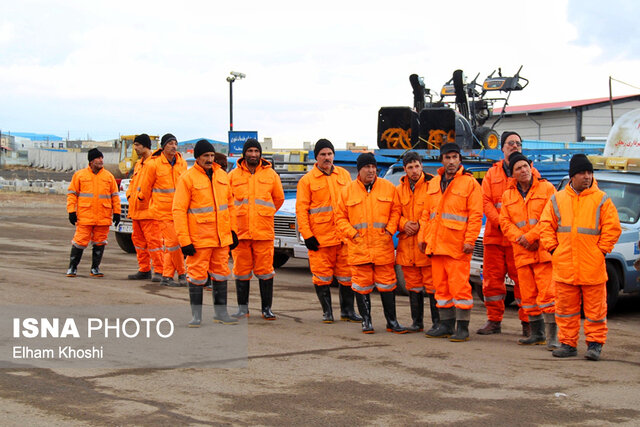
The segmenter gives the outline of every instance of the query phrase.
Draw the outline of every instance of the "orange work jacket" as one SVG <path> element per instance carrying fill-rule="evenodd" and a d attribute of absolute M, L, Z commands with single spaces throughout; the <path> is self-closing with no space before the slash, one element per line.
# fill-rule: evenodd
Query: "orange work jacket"
<path fill-rule="evenodd" d="M 204 169 L 196 164 L 181 176 L 178 180 L 172 209 L 174 223 L 180 246 L 186 246 L 192 243 L 195 248 L 204 247 L 221 247 L 231 245 L 233 241 L 231 231 L 237 232 L 236 219 L 232 193 L 230 188 L 228 174 L 215 162 L 212 166 L 213 171 L 212 180 L 208 177 Z"/>
<path fill-rule="evenodd" d="M 545 207 L 541 218 L 542 226 L 540 239 L 543 246 L 552 253 L 553 279 L 558 282 L 577 285 L 593 285 L 607 282 L 605 254 L 611 252 L 621 233 L 621 228 L 616 208 L 606 194 L 599 189 L 594 177 L 592 186 L 579 194 L 569 185 L 551 197 Z"/>
<path fill-rule="evenodd" d="M 401 210 L 398 229 L 398 242 L 396 256 L 396 263 L 400 265 L 409 266 L 425 266 L 430 265 L 430 260 L 427 255 L 420 251 L 418 245 L 418 232 L 410 237 L 403 232 L 405 224 L 409 221 L 419 222 L 427 200 L 427 190 L 433 175 L 423 173 L 415 184 L 414 191 L 411 190 L 409 180 L 406 175 L 401 178 L 397 188 Z"/>
<path fill-rule="evenodd" d="M 427 203 L 422 215 L 418 241 L 426 243 L 426 255 L 446 255 L 458 259 L 470 255 L 463 252 L 464 243 L 474 245 L 482 227 L 482 191 L 480 186 L 473 176 L 460 167 L 444 192 L 441 191 L 441 182 L 445 169 L 441 167 L 436 175 L 429 183 L 427 194 Z"/>
<path fill-rule="evenodd" d="M 149 163 L 144 172 L 139 186 L 138 199 L 141 201 L 150 203 L 150 211 L 153 219 L 165 221 L 172 219 L 172 205 L 178 179 L 187 169 L 187 164 L 179 152 L 175 154 L 175 163 L 171 165 L 161 150 L 157 150 Z"/>
<path fill-rule="evenodd" d="M 551 254 L 540 244 L 537 251 L 529 251 L 516 242 L 523 234 L 529 243 L 539 242 L 541 225 L 540 218 L 545 205 L 556 191 L 554 186 L 547 181 L 534 176 L 532 185 L 524 199 L 517 188 L 517 181 L 513 178 L 502 197 L 502 207 L 500 213 L 500 226 L 506 238 L 513 246 L 514 259 L 517 267 L 551 261 Z"/>
<path fill-rule="evenodd" d="M 493 244 L 506 246 L 511 244 L 504 236 L 500 228 L 499 218 L 503 194 L 506 190 L 510 181 L 514 180 L 507 176 L 504 170 L 504 159 L 493 164 L 486 174 L 482 181 L 483 208 L 485 216 L 487 217 L 483 238 L 483 244 Z M 540 178 L 540 174 L 536 169 L 532 167 L 532 172 L 533 176 Z"/>
<path fill-rule="evenodd" d="M 269 240 L 274 240 L 274 214 L 282 205 L 285 199 L 283 189 L 279 175 L 273 169 L 271 163 L 262 158 L 253 175 L 245 165 L 245 159 L 241 158 L 237 163 L 236 168 L 230 172 L 229 177 L 231 188 L 233 193 L 238 225 L 238 239 Z"/>
<path fill-rule="evenodd" d="M 114 177 L 110 172 L 103 168 L 95 175 L 89 165 L 88 167 L 75 172 L 68 188 L 67 197 L 67 213 L 76 212 L 77 216 L 77 224 L 82 225 L 111 225 L 113 218 L 113 214 L 121 214 L 121 205 L 116 182 Z"/>
<path fill-rule="evenodd" d="M 140 189 L 140 183 L 146 169 L 152 161 L 151 156 L 146 159 L 139 159 L 134 166 L 134 172 L 130 182 L 130 184 L 126 192 L 126 197 L 129 203 L 128 214 L 129 218 L 136 220 L 152 219 L 153 217 L 149 208 L 149 204 L 148 200 L 139 200 L 137 196 Z"/>
<path fill-rule="evenodd" d="M 336 217 L 337 226 L 343 237 L 347 239 L 349 265 L 359 265 L 371 263 L 378 265 L 393 264 L 395 259 L 392 235 L 396 232 L 400 215 L 400 206 L 397 193 L 393 184 L 384 178 L 376 178 L 369 193 L 358 177 L 342 190 L 339 206 Z"/>
<path fill-rule="evenodd" d="M 342 167 L 334 166 L 332 172 L 328 175 L 318 168 L 316 163 L 312 170 L 303 176 L 298 183 L 296 197 L 296 215 L 299 232 L 305 240 L 315 235 L 320 247 L 334 246 L 340 244 L 343 240 L 336 227 L 336 214 L 342 190 L 352 182 L 349 172 Z"/>

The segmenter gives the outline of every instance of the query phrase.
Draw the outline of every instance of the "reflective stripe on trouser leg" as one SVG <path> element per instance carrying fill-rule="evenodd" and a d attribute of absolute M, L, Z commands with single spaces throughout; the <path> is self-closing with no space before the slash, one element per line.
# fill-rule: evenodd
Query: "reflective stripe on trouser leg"
<path fill-rule="evenodd" d="M 340 244 L 336 249 L 336 255 L 334 271 L 334 276 L 341 285 L 351 287 L 352 283 L 351 272 L 351 268 L 348 264 L 348 249 L 346 244 Z"/>
<path fill-rule="evenodd" d="M 505 257 L 508 276 L 513 280 L 514 284 L 514 296 L 517 301 L 521 300 L 520 288 L 519 283 L 519 279 L 517 274 L 517 270 L 513 253 L 513 248 L 510 244 L 508 247 L 505 247 Z M 518 306 L 519 304 L 518 316 L 521 321 L 528 322 L 528 317 L 522 307 L 521 303 L 519 301 Z"/>
<path fill-rule="evenodd" d="M 597 342 L 603 344 L 606 342 L 608 329 L 607 324 L 606 283 L 595 285 L 581 285 L 584 312 L 585 316 L 584 329 L 586 340 L 588 342 Z"/>
<path fill-rule="evenodd" d="M 237 247 L 232 252 L 234 264 L 233 268 L 234 276 L 243 278 L 240 280 L 249 280 L 252 272 L 258 279 L 269 279 L 275 276 L 275 272 L 273 266 L 274 244 L 273 240 L 255 240 L 241 239 Z"/>
<path fill-rule="evenodd" d="M 473 308 L 473 300 L 469 278 L 471 254 L 465 254 L 461 259 L 457 259 L 444 255 L 436 255 L 432 256 L 432 272 L 434 283 L 436 286 L 436 299 L 439 307 L 445 308 L 453 306 L 465 310 Z"/>
<path fill-rule="evenodd" d="M 138 264 L 138 270 L 144 272 L 149 272 L 151 269 L 151 264 L 149 252 L 147 250 L 146 240 L 144 238 L 144 232 L 141 226 L 140 221 L 133 219 L 132 222 L 132 230 L 131 239 L 136 251 L 136 255 Z"/>
<path fill-rule="evenodd" d="M 353 291 L 357 292 L 364 295 L 371 293 L 375 287 L 374 282 L 374 264 L 364 264 L 362 265 L 357 265 L 351 266 L 352 278 L 352 287 Z"/>
<path fill-rule="evenodd" d="M 153 267 L 155 273 L 163 273 L 164 255 L 163 244 L 160 221 L 151 219 L 146 219 L 142 220 L 138 220 L 143 233 L 143 238 L 146 242 L 146 248 L 150 256 Z"/>
<path fill-rule="evenodd" d="M 530 264 L 518 268 L 518 274 L 520 286 L 521 300 L 522 308 L 529 317 L 541 315 L 542 311 L 537 302 L 538 293 L 538 289 L 534 272 L 534 265 Z"/>
<path fill-rule="evenodd" d="M 552 278 L 553 273 L 552 262 L 545 262 L 543 263 L 539 263 L 534 266 L 534 274 L 538 291 L 537 303 L 543 313 L 555 313 L 555 284 Z"/>
<path fill-rule="evenodd" d="M 484 302 L 487 312 L 487 316 L 488 320 L 498 322 L 502 321 L 505 309 L 504 300 L 506 295 L 505 278 L 507 271 L 506 247 L 500 245 L 490 244 L 484 245 L 483 282 L 483 288 Z"/>
<path fill-rule="evenodd" d="M 581 298 L 582 293 L 579 286 L 556 282 L 556 321 L 558 328 L 558 338 L 559 342 L 575 347 L 577 347 L 580 327 L 580 320 Z"/>
<path fill-rule="evenodd" d="M 186 260 L 187 268 L 187 275 L 188 281 L 196 285 L 204 285 L 210 275 L 217 281 L 226 280 L 232 276 L 228 266 L 228 256 L 229 246 L 215 248 L 196 248 L 196 253 L 192 256 L 188 256 Z"/>
<path fill-rule="evenodd" d="M 428 293 L 435 293 L 435 288 L 433 287 L 432 272 L 431 264 L 427 266 L 401 266 L 403 272 L 405 283 L 405 288 L 409 291 L 419 292 L 424 289 Z"/>
<path fill-rule="evenodd" d="M 82 249 L 86 248 L 91 242 L 100 242 L 100 245 L 106 245 L 109 231 L 109 225 L 82 225 L 76 224 L 76 230 L 72 240 L 72 245 Z"/>
<path fill-rule="evenodd" d="M 310 269 L 312 274 L 312 281 L 314 285 L 322 286 L 323 285 L 330 285 L 333 280 L 335 263 L 336 263 L 338 245 L 333 245 L 335 246 L 321 247 L 316 251 L 308 251 Z"/>
<path fill-rule="evenodd" d="M 379 292 L 391 292 L 395 290 L 397 286 L 397 280 L 395 272 L 395 266 L 396 265 L 393 263 L 382 265 L 373 265 L 374 277 L 374 284 Z"/>
<path fill-rule="evenodd" d="M 164 241 L 163 276 L 172 278 L 175 272 L 176 272 L 180 275 L 185 273 L 184 259 L 182 255 L 180 246 L 174 224 L 172 220 L 166 220 L 158 222 Z"/>

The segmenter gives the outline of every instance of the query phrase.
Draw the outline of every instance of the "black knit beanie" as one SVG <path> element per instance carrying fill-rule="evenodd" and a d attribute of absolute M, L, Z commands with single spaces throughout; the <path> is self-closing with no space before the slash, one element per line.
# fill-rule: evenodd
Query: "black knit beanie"
<path fill-rule="evenodd" d="M 215 153 L 215 150 L 212 144 L 208 141 L 204 139 L 197 141 L 193 152 L 196 159 L 202 155 L 203 154 L 211 152 Z"/>
<path fill-rule="evenodd" d="M 257 140 L 253 138 L 248 138 L 250 139 L 247 139 L 243 146 L 243 149 L 242 154 L 244 158 L 246 151 L 250 148 L 256 148 L 260 151 L 260 155 L 262 155 L 262 148 L 260 144 Z"/>
<path fill-rule="evenodd" d="M 523 160 L 530 164 L 531 166 L 531 161 L 524 155 L 521 153 L 516 151 L 510 155 L 508 160 L 511 173 L 512 175 L 513 173 L 514 165 L 518 162 Z"/>
<path fill-rule="evenodd" d="M 314 157 L 317 158 L 320 151 L 325 148 L 329 148 L 335 155 L 335 149 L 332 143 L 328 140 L 323 138 L 324 139 L 319 139 L 316 143 L 314 147 Z"/>
<path fill-rule="evenodd" d="M 358 156 L 357 161 L 357 171 L 360 171 L 363 167 L 367 165 L 372 164 L 377 167 L 377 162 L 373 153 L 363 153 Z"/>
<path fill-rule="evenodd" d="M 176 137 L 172 134 L 170 133 L 166 133 L 168 134 L 163 135 L 161 139 L 161 147 L 164 148 L 167 143 L 171 141 L 177 141 Z"/>
<path fill-rule="evenodd" d="M 510 131 L 506 131 L 502 133 L 501 138 L 501 149 L 503 148 L 508 137 L 512 135 L 517 135 L 521 142 L 522 140 L 522 139 L 520 135 L 516 132 Z"/>
<path fill-rule="evenodd" d="M 593 172 L 593 166 L 586 155 L 580 153 L 575 155 L 570 159 L 569 176 L 572 177 L 579 172 L 588 171 Z"/>
<path fill-rule="evenodd" d="M 150 149 L 151 147 L 151 141 L 149 135 L 145 133 L 135 136 L 134 141 L 134 143 L 138 143 L 143 146 Z"/>
<path fill-rule="evenodd" d="M 92 148 L 88 153 L 88 161 L 90 162 L 95 159 L 98 158 L 102 158 L 104 157 L 103 153 L 96 148 Z"/>

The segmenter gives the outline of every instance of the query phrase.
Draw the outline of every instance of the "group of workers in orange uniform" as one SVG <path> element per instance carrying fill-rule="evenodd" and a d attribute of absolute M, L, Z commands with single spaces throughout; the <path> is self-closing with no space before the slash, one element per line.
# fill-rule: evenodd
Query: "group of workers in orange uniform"
<path fill-rule="evenodd" d="M 470 312 L 474 304 L 469 281 L 471 255 L 482 226 L 483 213 L 488 218 L 484 238 L 484 275 L 483 290 L 488 321 L 477 333 L 483 335 L 500 333 L 504 307 L 506 273 L 515 282 L 524 336 L 518 343 L 525 345 L 546 345 L 555 357 L 576 356 L 581 308 L 585 312 L 586 358 L 598 361 L 606 336 L 606 272 L 604 256 L 612 250 L 621 232 L 616 208 L 593 179 L 593 167 L 585 155 L 577 154 L 570 159 L 570 184 L 559 192 L 538 173 L 521 151 L 523 141 L 516 132 L 505 132 L 500 141 L 505 158 L 488 171 L 481 186 L 462 164 L 460 149 L 456 143 L 444 143 L 439 150 L 442 166 L 434 177 L 423 171 L 421 155 L 410 150 L 403 157 L 404 174 L 397 187 L 378 175 L 375 155 L 363 152 L 357 159 L 357 178 L 353 180 L 345 169 L 334 165 L 335 146 L 323 138 L 314 145 L 316 164 L 298 182 L 296 208 L 298 228 L 308 250 L 310 268 L 324 323 L 334 322 L 329 285 L 338 284 L 340 300 L 340 320 L 361 323 L 363 333 L 373 333 L 370 293 L 377 288 L 381 298 L 387 331 L 399 334 L 424 331 L 424 299 L 428 295 L 432 324 L 425 336 L 459 342 L 469 341 Z M 262 156 L 262 148 L 256 139 L 248 139 L 235 169 L 228 174 L 217 162 L 214 147 L 206 140 L 197 141 L 194 149 L 195 165 L 187 171 L 173 134 L 164 135 L 161 149 L 151 154 L 149 136 L 138 135 L 135 148 L 140 156 L 128 194 L 140 269 L 131 279 L 156 279 L 172 287 L 188 282 L 192 316 L 189 327 L 198 327 L 202 320 L 203 289 L 209 283 L 213 291 L 214 321 L 231 325 L 248 315 L 249 283 L 253 274 L 259 279 L 262 318 L 276 320 L 271 308 L 273 297 L 274 214 L 285 200 L 279 176 Z M 120 205 L 112 175 L 102 169 L 102 154 L 95 149 L 89 152 L 89 167 L 76 173 L 69 188 L 67 208 L 71 222 L 76 225 L 67 276 L 75 276 L 83 249 L 93 240 L 94 252 L 91 274 L 97 277 L 110 221 L 119 222 Z M 396 320 L 396 264 L 401 266 L 409 294 L 412 324 L 405 328 Z M 230 316 L 227 311 L 227 281 L 235 276 L 238 312 Z M 233 257 L 233 276 L 228 266 L 229 250 Z M 398 231 L 398 245 L 394 251 L 393 235 Z M 178 284 L 172 280 L 177 270 Z"/>

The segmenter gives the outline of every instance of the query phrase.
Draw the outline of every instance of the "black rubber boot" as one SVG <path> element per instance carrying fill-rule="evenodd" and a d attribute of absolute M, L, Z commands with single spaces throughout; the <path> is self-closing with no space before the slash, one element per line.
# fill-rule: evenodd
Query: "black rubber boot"
<path fill-rule="evenodd" d="M 453 307 L 449 308 L 438 308 L 440 320 L 437 326 L 433 327 L 426 332 L 425 335 L 430 338 L 449 338 L 453 333 L 456 320 L 455 316 L 455 312 Z"/>
<path fill-rule="evenodd" d="M 585 354 L 585 358 L 590 360 L 597 361 L 600 359 L 602 348 L 603 345 L 601 343 L 593 342 L 588 342 L 588 348 L 586 353 Z"/>
<path fill-rule="evenodd" d="M 135 274 L 131 274 L 127 276 L 128 281 L 129 280 L 147 280 L 152 278 L 152 274 L 151 271 L 143 272 L 138 270 Z"/>
<path fill-rule="evenodd" d="M 456 333 L 449 338 L 450 341 L 455 342 L 464 342 L 469 340 L 469 331 L 470 315 L 471 309 L 464 309 L 456 308 L 455 311 L 456 315 L 457 323 Z"/>
<path fill-rule="evenodd" d="M 362 317 L 357 314 L 354 309 L 354 292 L 350 286 L 344 286 L 338 283 L 341 312 L 341 321 L 346 321 L 351 322 L 358 323 L 362 322 Z"/>
<path fill-rule="evenodd" d="M 250 288 L 250 280 L 236 280 L 236 293 L 237 297 L 238 311 L 234 314 L 232 314 L 232 317 L 237 318 L 242 318 L 249 317 L 249 313 L 248 304 Z"/>
<path fill-rule="evenodd" d="M 102 277 L 105 275 L 100 272 L 99 268 L 105 249 L 105 245 L 94 245 L 92 249 L 92 262 L 90 275 L 96 277 Z"/>
<path fill-rule="evenodd" d="M 354 292 L 360 315 L 362 318 L 362 329 L 363 333 L 367 334 L 371 334 L 375 333 L 374 329 L 372 325 L 371 313 L 371 309 L 370 294 L 364 295 L 357 292 Z"/>
<path fill-rule="evenodd" d="M 562 343 L 560 348 L 556 349 L 552 351 L 552 356 L 560 358 L 573 357 L 577 356 L 577 348 L 569 345 L 567 344 Z"/>
<path fill-rule="evenodd" d="M 273 297 L 273 278 L 268 279 L 259 279 L 259 283 L 261 299 L 261 305 L 262 317 L 266 320 L 276 320 L 276 316 L 273 313 L 271 309 Z"/>
<path fill-rule="evenodd" d="M 225 325 L 232 325 L 238 323 L 237 319 L 230 317 L 227 311 L 227 281 L 213 281 L 212 279 L 214 314 L 213 321 L 216 323 L 221 323 Z"/>
<path fill-rule="evenodd" d="M 188 323 L 188 327 L 193 328 L 200 327 L 202 316 L 203 290 L 203 286 L 199 286 L 189 283 L 189 291 L 190 303 L 192 314 L 192 320 Z"/>
<path fill-rule="evenodd" d="M 543 320 L 544 318 L 546 336 L 547 346 L 546 345 L 547 350 L 552 351 L 560 347 L 557 337 L 557 325 L 555 319 L 555 313 L 543 313 Z"/>
<path fill-rule="evenodd" d="M 428 294 L 429 303 L 432 322 L 432 329 L 436 327 L 437 327 L 438 323 L 439 323 L 440 319 L 439 311 L 437 307 L 437 303 L 434 294 Z"/>
<path fill-rule="evenodd" d="M 521 321 L 522 329 L 522 336 L 525 337 L 529 337 L 531 334 L 531 329 L 530 325 L 528 321 Z"/>
<path fill-rule="evenodd" d="M 386 327 L 386 331 L 398 334 L 404 334 L 408 332 L 407 329 L 400 325 L 397 320 L 396 315 L 395 294 L 392 290 L 392 292 L 380 292 L 380 295 L 383 307 L 383 311 L 387 322 Z"/>
<path fill-rule="evenodd" d="M 333 323 L 334 320 L 332 310 L 332 305 L 330 289 L 330 285 L 314 285 L 315 289 L 320 303 L 323 311 L 322 323 Z"/>
<path fill-rule="evenodd" d="M 424 294 L 422 291 L 416 292 L 409 291 L 410 308 L 411 312 L 412 321 L 412 325 L 406 328 L 408 332 L 414 333 L 418 332 L 422 332 L 424 329 L 424 324 L 423 320 L 424 314 Z"/>
<path fill-rule="evenodd" d="M 76 277 L 77 273 L 77 267 L 82 257 L 84 249 L 79 248 L 72 246 L 70 253 L 70 262 L 69 267 L 66 274 L 67 277 Z"/>
<path fill-rule="evenodd" d="M 522 338 L 517 341 L 521 345 L 545 345 L 546 341 L 544 327 L 544 321 L 541 314 L 537 316 L 529 316 L 529 322 L 531 329 L 531 335 L 527 338 Z"/>

